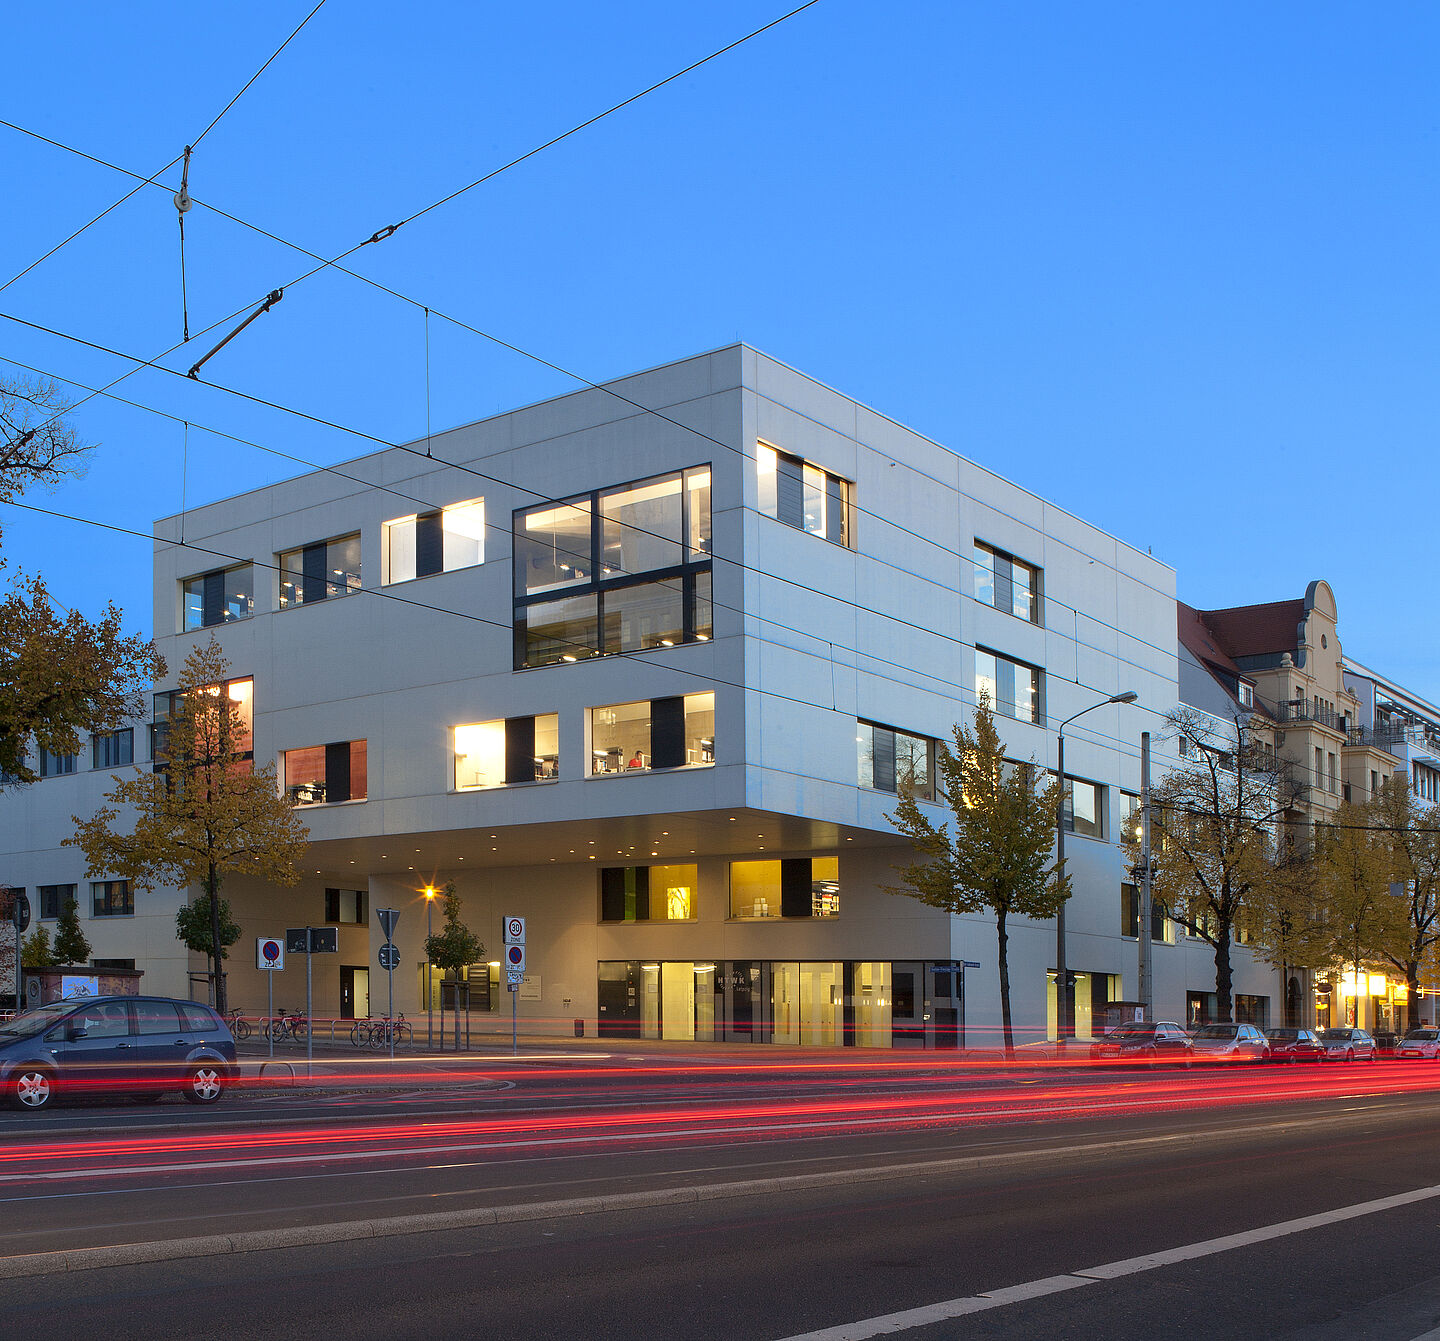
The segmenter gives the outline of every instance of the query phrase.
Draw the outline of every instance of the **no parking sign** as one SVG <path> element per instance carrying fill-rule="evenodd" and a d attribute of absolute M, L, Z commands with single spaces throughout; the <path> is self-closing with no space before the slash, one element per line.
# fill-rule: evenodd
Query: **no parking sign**
<path fill-rule="evenodd" d="M 273 971 L 283 971 L 285 947 L 282 939 L 271 937 L 259 937 L 257 941 L 257 969 Z"/>

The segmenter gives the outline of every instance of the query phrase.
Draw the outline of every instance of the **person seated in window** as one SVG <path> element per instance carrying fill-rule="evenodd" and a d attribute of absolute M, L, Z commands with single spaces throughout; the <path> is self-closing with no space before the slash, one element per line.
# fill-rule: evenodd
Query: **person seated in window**
<path fill-rule="evenodd" d="M 646 767 L 640 750 L 637 748 L 627 766 L 630 769 L 642 769 Z"/>

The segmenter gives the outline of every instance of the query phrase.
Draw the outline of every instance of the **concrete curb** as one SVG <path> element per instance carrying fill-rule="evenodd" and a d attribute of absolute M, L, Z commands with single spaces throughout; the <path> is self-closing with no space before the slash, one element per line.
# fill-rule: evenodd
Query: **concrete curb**
<path fill-rule="evenodd" d="M 1242 1130 L 1277 1133 L 1333 1124 L 1330 1116 L 1198 1133 L 1171 1134 L 872 1167 L 574 1199 L 379 1218 L 222 1235 L 89 1247 L 0 1258 L 0 1279 L 12 1279 L 166 1261 L 570 1217 L 869 1183 L 905 1177 L 922 1177 L 1052 1159 L 1083 1159 L 1098 1153 L 1150 1147 L 1199 1145 L 1207 1141 L 1229 1141 Z"/>

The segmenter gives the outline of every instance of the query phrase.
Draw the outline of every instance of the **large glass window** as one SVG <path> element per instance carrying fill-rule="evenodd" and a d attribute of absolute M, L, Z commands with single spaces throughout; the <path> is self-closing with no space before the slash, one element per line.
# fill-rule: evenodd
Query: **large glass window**
<path fill-rule="evenodd" d="M 226 682 L 218 686 L 207 686 L 195 692 L 206 693 L 225 692 L 236 706 L 239 721 L 233 747 L 234 753 L 250 758 L 253 747 L 253 678 L 245 677 Z M 176 711 L 181 691 L 173 690 L 153 694 L 153 723 L 151 727 L 151 757 L 158 760 L 163 752 L 165 735 L 171 716 Z"/>
<path fill-rule="evenodd" d="M 284 751 L 282 758 L 283 783 L 287 795 L 299 806 L 333 803 L 367 799 L 367 741 L 361 740 Z"/>
<path fill-rule="evenodd" d="M 697 866 L 691 865 L 658 865 L 646 867 L 602 868 L 601 873 L 601 920 L 605 922 L 690 921 L 696 917 Z"/>
<path fill-rule="evenodd" d="M 703 693 L 600 707 L 591 710 L 591 774 L 628 773 L 660 768 L 713 764 L 715 757 L 714 693 Z"/>
<path fill-rule="evenodd" d="M 37 771 L 40 777 L 50 777 L 75 773 L 79 757 L 74 754 L 53 753 L 41 745 L 38 750 L 38 762 Z"/>
<path fill-rule="evenodd" d="M 1107 824 L 1108 790 L 1105 786 L 1066 775 L 1066 794 L 1062 808 L 1063 821 L 1067 832 L 1081 836 L 1102 839 L 1107 838 Z"/>
<path fill-rule="evenodd" d="M 91 882 L 92 904 L 93 917 L 120 916 L 134 915 L 133 893 L 127 879 Z"/>
<path fill-rule="evenodd" d="M 1121 885 L 1121 934 L 1126 937 L 1139 938 L 1139 913 L 1142 900 L 1139 887 L 1128 882 Z M 1175 939 L 1175 924 L 1167 918 L 1163 905 L 1152 898 L 1151 907 L 1151 940 L 1157 943 L 1173 943 Z"/>
<path fill-rule="evenodd" d="M 455 788 L 460 790 L 558 778 L 558 714 L 543 714 L 464 725 L 454 728 Z"/>
<path fill-rule="evenodd" d="M 761 441 L 756 449 L 759 512 L 848 548 L 851 544 L 852 485 L 847 481 Z"/>
<path fill-rule="evenodd" d="M 711 535 L 709 467 L 699 467 L 514 513 L 515 596 L 515 665 L 517 669 L 582 659 L 594 655 L 653 650 L 712 637 L 712 599 L 709 568 Z"/>
<path fill-rule="evenodd" d="M 384 526 L 385 582 L 394 583 L 478 565 L 484 562 L 484 534 L 485 522 L 484 499 L 480 498 L 457 503 L 435 511 L 392 520 Z"/>
<path fill-rule="evenodd" d="M 367 925 L 367 891 L 326 888 L 325 893 L 325 919 L 327 923 L 359 925 Z"/>
<path fill-rule="evenodd" d="M 254 590 L 253 565 L 247 563 L 226 569 L 214 570 L 182 581 L 182 631 L 192 631 L 250 617 L 254 611 Z"/>
<path fill-rule="evenodd" d="M 1024 721 L 1039 722 L 1041 718 L 1042 672 L 1037 668 L 1013 660 L 982 648 L 977 648 L 975 656 L 977 699 L 982 690 L 988 692 L 993 710 L 998 714 Z"/>
<path fill-rule="evenodd" d="M 361 550 L 359 533 L 316 543 L 279 554 L 279 603 L 281 609 L 350 595 L 361 589 Z"/>
<path fill-rule="evenodd" d="M 904 785 L 917 799 L 931 800 L 935 799 L 935 744 L 934 740 L 863 721 L 857 721 L 858 785 L 895 794 Z"/>
<path fill-rule="evenodd" d="M 1042 623 L 1042 570 L 1011 555 L 977 540 L 974 546 L 974 594 L 977 600 L 1036 624 Z"/>
<path fill-rule="evenodd" d="M 106 733 L 92 735 L 92 749 L 93 765 L 96 769 L 119 767 L 133 762 L 133 727 Z"/>
<path fill-rule="evenodd" d="M 773 860 L 732 862 L 730 866 L 730 917 L 734 919 L 765 920 L 776 918 L 834 917 L 839 915 L 840 890 L 838 856 Z"/>

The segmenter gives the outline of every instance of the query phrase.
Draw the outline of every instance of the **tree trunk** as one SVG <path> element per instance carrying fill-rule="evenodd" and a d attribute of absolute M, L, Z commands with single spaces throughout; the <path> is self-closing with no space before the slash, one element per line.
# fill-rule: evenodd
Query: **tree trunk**
<path fill-rule="evenodd" d="M 218 888 L 220 884 L 213 864 L 208 871 L 207 886 L 210 906 L 212 978 L 214 984 L 215 1008 L 222 1018 L 226 1015 L 228 1006 L 225 977 L 223 970 L 223 950 L 221 942 Z"/>
<path fill-rule="evenodd" d="M 1221 1023 L 1233 1023 L 1232 973 L 1230 958 L 1231 935 L 1229 923 L 1221 923 L 1214 948 L 1214 959 L 1216 971 L 1216 1020 Z"/>
<path fill-rule="evenodd" d="M 1420 1023 L 1419 1015 L 1420 1011 L 1418 973 L 1419 963 L 1411 959 L 1406 965 L 1407 998 L 1406 1009 L 1407 1030 L 1418 1027 Z"/>
<path fill-rule="evenodd" d="M 996 920 L 998 947 L 998 957 L 1004 1048 L 1006 1059 L 1012 1059 L 1014 1051 L 1008 967 L 1008 934 L 1006 924 L 1006 913 L 997 911 Z"/>

